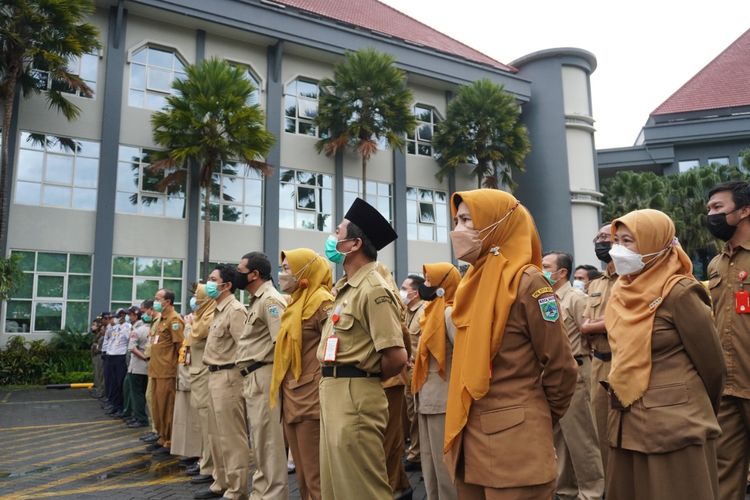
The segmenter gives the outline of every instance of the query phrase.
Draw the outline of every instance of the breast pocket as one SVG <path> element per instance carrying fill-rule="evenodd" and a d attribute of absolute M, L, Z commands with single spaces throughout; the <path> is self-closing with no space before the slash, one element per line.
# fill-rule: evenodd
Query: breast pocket
<path fill-rule="evenodd" d="M 710 290 L 712 290 L 720 286 L 721 282 L 721 276 L 717 275 L 709 278 L 709 283 L 708 285 Z"/>
<path fill-rule="evenodd" d="M 221 324 L 213 323 L 210 328 L 209 335 L 214 337 L 217 338 L 222 338 L 226 333 L 226 328 L 224 328 L 223 324 Z"/>
<path fill-rule="evenodd" d="M 339 339 L 338 349 L 339 353 L 348 351 L 351 347 L 353 342 L 352 335 L 352 329 L 356 319 L 350 314 L 342 313 L 338 321 L 333 326 L 334 333 Z"/>

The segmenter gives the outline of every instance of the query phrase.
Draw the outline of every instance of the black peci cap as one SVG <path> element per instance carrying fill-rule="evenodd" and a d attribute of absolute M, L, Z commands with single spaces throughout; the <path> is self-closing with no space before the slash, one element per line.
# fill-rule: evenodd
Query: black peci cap
<path fill-rule="evenodd" d="M 370 240 L 378 251 L 397 239 L 398 235 L 388 222 L 379 211 L 360 198 L 356 198 L 344 217 L 360 228 Z"/>

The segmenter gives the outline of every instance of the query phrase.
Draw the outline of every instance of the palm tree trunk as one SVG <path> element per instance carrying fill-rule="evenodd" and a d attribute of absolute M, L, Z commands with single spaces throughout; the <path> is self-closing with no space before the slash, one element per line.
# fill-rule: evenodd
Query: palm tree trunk
<path fill-rule="evenodd" d="M 362 159 L 362 190 L 363 196 L 362 198 L 366 201 L 367 201 L 366 190 L 366 178 L 367 160 L 365 156 L 363 154 Z"/>
<path fill-rule="evenodd" d="M 204 231 L 203 254 L 203 266 L 205 277 L 212 271 L 209 268 L 210 244 L 210 203 L 211 185 L 209 181 L 204 188 L 205 192 L 204 197 Z"/>
<path fill-rule="evenodd" d="M 13 113 L 16 83 L 11 75 L 3 104 L 4 110 L 2 125 L 2 142 L 0 164 L 0 258 L 4 258 L 7 249 L 9 220 L 8 201 L 7 197 L 10 191 L 9 164 L 9 142 L 11 122 Z"/>

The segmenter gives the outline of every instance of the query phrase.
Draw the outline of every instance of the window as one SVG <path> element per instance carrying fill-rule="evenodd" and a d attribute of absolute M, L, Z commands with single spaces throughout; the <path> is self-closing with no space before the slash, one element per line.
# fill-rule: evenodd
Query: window
<path fill-rule="evenodd" d="M 117 176 L 116 213 L 135 214 L 181 218 L 185 218 L 185 205 L 186 173 L 181 181 L 168 187 L 166 193 L 159 189 L 159 183 L 168 176 L 177 172 L 177 169 L 166 169 L 154 173 L 149 167 L 151 162 L 150 155 L 154 152 L 141 148 L 120 145 L 119 150 Z"/>
<path fill-rule="evenodd" d="M 366 201 L 378 209 L 378 210 L 388 221 L 392 223 L 392 191 L 391 184 L 387 183 L 367 180 L 367 194 Z M 351 206 L 356 197 L 362 197 L 362 183 L 361 179 L 349 177 L 344 177 L 344 207 L 347 208 Z"/>
<path fill-rule="evenodd" d="M 413 240 L 433 241 L 443 243 L 448 242 L 448 210 L 447 203 L 448 197 L 446 192 L 412 187 L 407 187 L 407 233 L 408 239 Z"/>
<path fill-rule="evenodd" d="M 11 254 L 19 257 L 22 277 L 19 287 L 7 303 L 5 329 L 6 333 L 50 332 L 69 328 L 79 332 L 86 332 L 88 328 L 92 259 L 92 255 L 12 250 Z"/>
<path fill-rule="evenodd" d="M 68 59 L 67 68 L 68 73 L 77 76 L 92 90 L 92 96 L 87 96 L 79 91 L 72 88 L 63 80 L 53 78 L 43 65 L 35 66 L 31 71 L 31 75 L 36 81 L 36 87 L 41 90 L 54 90 L 83 97 L 93 97 L 96 92 L 96 88 L 99 57 L 97 54 L 85 54 L 79 57 L 73 56 Z"/>
<path fill-rule="evenodd" d="M 179 312 L 182 299 L 183 273 L 183 261 L 178 259 L 141 257 L 115 256 L 113 260 L 113 273 L 111 293 L 111 306 L 112 310 L 138 305 L 144 300 L 153 299 L 157 291 L 162 288 L 170 288 L 175 294 L 175 308 Z"/>
<path fill-rule="evenodd" d="M 727 157 L 718 157 L 714 158 L 708 158 L 708 165 L 729 166 L 729 158 Z"/>
<path fill-rule="evenodd" d="M 95 210 L 97 193 L 100 147 L 99 142 L 27 132 L 21 133 L 17 165 L 17 171 L 14 201 L 18 204 Z"/>
<path fill-rule="evenodd" d="M 691 169 L 699 167 L 699 160 L 685 160 L 683 161 L 679 161 L 678 166 L 679 172 L 685 172 L 691 170 Z"/>
<path fill-rule="evenodd" d="M 440 121 L 439 115 L 432 107 L 419 104 L 414 106 L 414 116 L 416 117 L 417 123 L 414 133 L 407 133 L 407 153 L 416 155 L 432 157 L 433 152 L 431 143 L 435 127 Z"/>
<path fill-rule="evenodd" d="M 249 96 L 246 103 L 248 105 L 261 105 L 260 95 L 262 91 L 262 85 L 260 77 L 254 72 L 252 68 L 244 64 L 232 62 L 230 60 L 229 64 L 234 67 L 239 68 L 244 70 L 243 76 L 252 84 L 255 90 Z"/>
<path fill-rule="evenodd" d="M 280 169 L 280 203 L 279 228 L 306 229 L 327 232 L 332 232 L 333 200 L 333 175 L 288 169 Z"/>
<path fill-rule="evenodd" d="M 262 222 L 263 183 L 262 174 L 242 163 L 226 163 L 222 168 L 222 174 L 214 174 L 213 179 L 210 212 L 211 221 L 232 222 L 242 224 L 260 226 Z"/>
<path fill-rule="evenodd" d="M 284 98 L 285 114 L 285 131 L 291 133 L 318 137 L 318 130 L 314 123 L 314 120 L 318 113 L 318 107 L 319 89 L 316 81 L 299 78 L 287 85 Z"/>
<path fill-rule="evenodd" d="M 130 106 L 156 110 L 163 108 L 166 103 L 166 97 L 176 92 L 172 88 L 172 84 L 175 79 L 182 79 L 186 77 L 184 63 L 173 50 L 144 46 L 133 53 L 130 59 L 130 74 L 128 102 Z"/>

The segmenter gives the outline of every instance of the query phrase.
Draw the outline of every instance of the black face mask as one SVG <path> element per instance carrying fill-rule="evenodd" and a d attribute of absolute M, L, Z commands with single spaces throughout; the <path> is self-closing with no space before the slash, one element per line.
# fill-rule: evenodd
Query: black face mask
<path fill-rule="evenodd" d="M 241 290 L 245 290 L 248 285 L 249 285 L 248 276 L 251 271 L 246 273 L 242 273 L 236 270 L 236 274 L 233 280 L 234 288 Z"/>
<path fill-rule="evenodd" d="M 612 259 L 609 253 L 612 247 L 611 242 L 595 242 L 595 253 L 598 259 L 607 263 L 611 262 Z"/>
<path fill-rule="evenodd" d="M 444 290 L 438 286 L 430 287 L 426 286 L 424 283 L 418 286 L 418 294 L 422 300 L 431 301 L 435 299 L 444 295 Z"/>
<path fill-rule="evenodd" d="M 732 226 L 727 221 L 727 213 L 718 213 L 716 214 L 707 215 L 707 227 L 710 233 L 715 237 L 721 240 L 726 241 L 730 240 L 733 236 L 738 226 Z"/>

